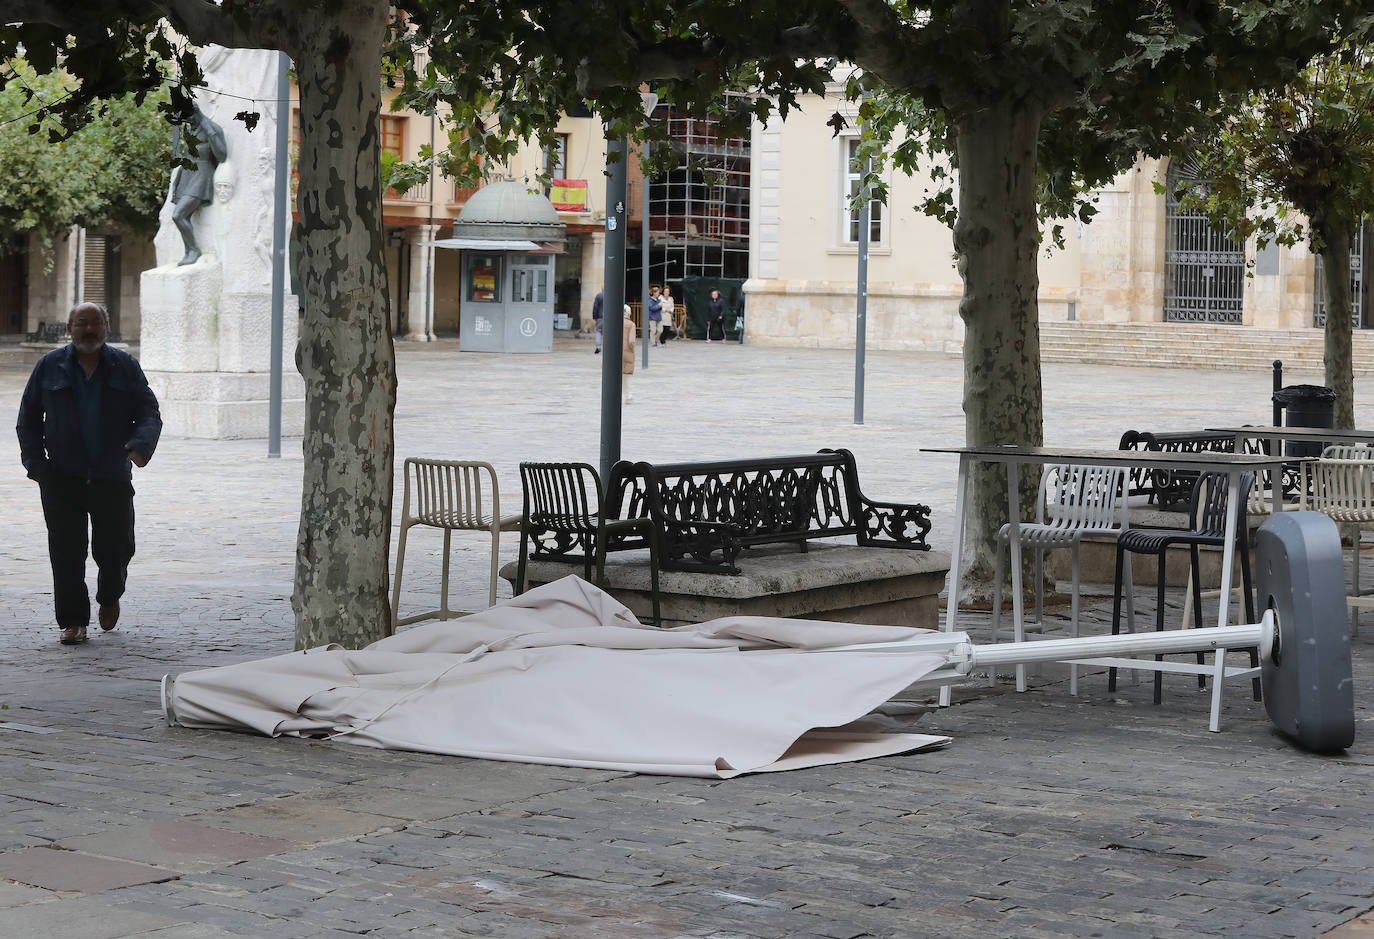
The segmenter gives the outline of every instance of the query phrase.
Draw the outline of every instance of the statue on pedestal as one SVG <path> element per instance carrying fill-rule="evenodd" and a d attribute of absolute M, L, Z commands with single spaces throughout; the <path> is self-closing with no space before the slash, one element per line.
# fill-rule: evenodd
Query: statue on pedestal
<path fill-rule="evenodd" d="M 178 266 L 192 264 L 202 256 L 195 238 L 191 220 L 198 210 L 213 199 L 215 169 L 228 156 L 223 129 L 197 107 L 189 130 L 199 142 L 193 157 L 196 166 L 192 171 L 184 167 L 178 168 L 172 195 L 174 206 L 172 220 L 181 234 L 186 251 Z"/>

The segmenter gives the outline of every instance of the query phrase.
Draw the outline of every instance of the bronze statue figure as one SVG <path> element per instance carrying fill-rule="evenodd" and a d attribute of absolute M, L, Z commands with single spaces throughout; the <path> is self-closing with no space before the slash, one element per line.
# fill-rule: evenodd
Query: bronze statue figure
<path fill-rule="evenodd" d="M 191 222 L 192 217 L 205 204 L 211 201 L 214 195 L 214 176 L 216 168 L 228 156 L 222 128 L 197 107 L 189 129 L 199 142 L 193 154 L 188 154 L 195 162 L 195 169 L 179 168 L 172 193 L 173 208 L 172 219 L 182 236 L 186 252 L 178 266 L 192 264 L 202 256 L 197 244 Z"/>

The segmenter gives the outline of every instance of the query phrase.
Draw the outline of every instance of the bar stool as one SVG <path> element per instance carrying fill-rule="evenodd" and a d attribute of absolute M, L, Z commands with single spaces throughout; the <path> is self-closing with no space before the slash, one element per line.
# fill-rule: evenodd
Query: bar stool
<path fill-rule="evenodd" d="M 1200 474 L 1194 483 L 1190 500 L 1189 529 L 1127 529 L 1118 536 L 1115 569 L 1112 634 L 1119 634 L 1124 563 L 1127 555 L 1133 553 L 1154 555 L 1158 558 L 1156 629 L 1162 631 L 1164 626 L 1167 549 L 1174 545 L 1187 545 L 1190 550 L 1191 586 L 1195 627 L 1202 627 L 1201 590 L 1199 575 L 1199 548 L 1203 546 L 1224 546 L 1228 506 L 1228 474 L 1210 470 Z M 1240 476 L 1239 497 L 1235 506 L 1230 508 L 1236 515 L 1235 550 L 1240 556 L 1244 605 L 1247 622 L 1254 622 L 1255 616 L 1245 509 L 1255 474 L 1245 473 Z M 1156 705 L 1162 701 L 1162 672 L 1155 671 L 1153 700 Z M 1117 668 L 1109 668 L 1108 691 L 1116 691 Z M 1250 649 L 1251 665 L 1258 666 L 1258 651 Z M 1260 694 L 1259 679 L 1253 680 L 1253 691 L 1257 701 Z M 1204 664 L 1204 653 L 1197 652 L 1197 663 Z M 1205 676 L 1198 675 L 1199 687 L 1205 687 Z"/>

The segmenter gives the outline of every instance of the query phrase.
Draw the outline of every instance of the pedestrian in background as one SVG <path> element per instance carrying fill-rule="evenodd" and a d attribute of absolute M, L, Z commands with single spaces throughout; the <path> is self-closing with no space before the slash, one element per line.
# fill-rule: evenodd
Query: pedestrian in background
<path fill-rule="evenodd" d="M 594 298 L 592 309 L 592 315 L 594 322 L 595 345 L 593 354 L 600 354 L 603 341 L 603 322 L 604 284 Z"/>
<path fill-rule="evenodd" d="M 633 397 L 630 391 L 630 381 L 629 376 L 635 372 L 635 336 L 636 330 L 630 306 L 626 304 L 623 309 L 624 318 L 623 329 L 622 362 L 622 404 L 633 402 Z"/>
<path fill-rule="evenodd" d="M 674 301 L 671 294 L 671 289 L 669 285 L 665 284 L 662 289 L 660 299 L 661 322 L 673 328 L 674 320 Z M 658 342 L 659 346 L 666 345 L 667 340 L 662 328 L 660 328 Z"/>
<path fill-rule="evenodd" d="M 92 610 L 84 572 L 88 548 L 98 568 L 96 599 L 101 630 L 113 630 L 120 616 L 120 600 L 125 591 L 128 565 L 135 551 L 132 466 L 145 467 L 156 449 L 162 427 L 158 403 L 138 362 L 126 352 L 106 345 L 109 321 L 105 308 L 93 303 L 80 303 L 68 314 L 69 344 L 44 355 L 36 364 L 21 399 L 16 428 L 26 474 L 39 483 L 53 577 L 55 614 L 62 644 L 85 643 Z"/>
<path fill-rule="evenodd" d="M 713 289 L 710 293 L 710 298 L 708 302 L 706 337 L 708 342 L 712 341 L 711 337 L 716 328 L 720 328 L 720 338 L 723 343 L 725 339 L 724 317 L 726 308 L 726 303 L 721 297 L 718 289 Z"/>
<path fill-rule="evenodd" d="M 661 338 L 663 319 L 663 314 L 660 296 L 660 288 L 657 284 L 650 287 L 650 294 L 645 303 L 647 320 L 648 337 L 651 344 L 661 344 Z"/>

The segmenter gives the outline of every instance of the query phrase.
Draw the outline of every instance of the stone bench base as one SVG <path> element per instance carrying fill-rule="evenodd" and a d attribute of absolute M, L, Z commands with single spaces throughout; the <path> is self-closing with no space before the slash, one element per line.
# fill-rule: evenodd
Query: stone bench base
<path fill-rule="evenodd" d="M 700 622 L 728 615 L 755 615 L 934 628 L 938 626 L 939 600 L 950 566 L 949 554 L 937 551 L 914 551 L 811 542 L 809 552 L 801 553 L 792 545 L 745 550 L 737 561 L 741 575 L 661 571 L 659 579 L 662 626 Z M 607 558 L 605 589 L 644 622 L 651 622 L 652 610 L 647 551 L 614 553 Z M 537 586 L 583 570 L 581 564 L 531 560 L 527 570 L 528 587 Z M 513 583 L 517 573 L 516 562 L 503 565 L 500 576 Z"/>

